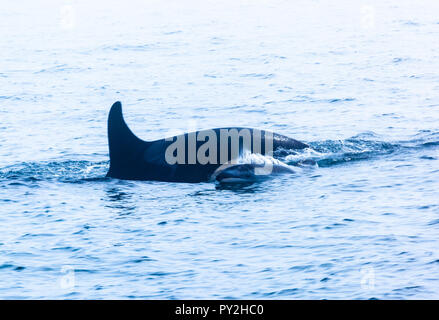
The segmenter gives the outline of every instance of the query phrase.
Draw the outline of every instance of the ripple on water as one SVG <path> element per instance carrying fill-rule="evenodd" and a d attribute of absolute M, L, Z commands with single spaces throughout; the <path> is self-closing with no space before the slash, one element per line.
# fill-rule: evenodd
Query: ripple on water
<path fill-rule="evenodd" d="M 45 1 L 33 6 L 31 11 L 25 1 L 8 1 L 9 10 L 0 10 L 0 22 L 14 27 L 19 16 L 21 27 L 2 34 L 2 59 L 0 109 L 0 298 L 68 299 L 135 298 L 325 299 L 336 298 L 375 299 L 438 298 L 439 282 L 434 278 L 439 264 L 437 249 L 439 217 L 437 194 L 439 174 L 437 114 L 439 95 L 437 76 L 431 66 L 437 65 L 437 18 L 432 18 L 434 0 L 417 6 L 394 0 L 380 3 L 379 10 L 390 18 L 357 36 L 358 23 L 348 16 L 338 19 L 348 3 L 316 0 L 301 6 L 285 0 L 270 3 L 269 8 L 257 1 L 248 6 L 233 0 L 210 11 L 186 3 L 173 11 L 165 2 L 138 1 L 135 6 L 119 6 L 107 1 L 104 14 L 93 15 L 93 28 L 87 28 L 88 22 L 63 31 L 48 28 L 52 11 Z M 132 182 L 104 178 L 109 167 L 106 129 L 107 113 L 113 99 L 124 100 L 128 109 L 126 122 L 144 130 L 143 137 L 163 138 L 169 130 L 186 131 L 189 120 L 197 120 L 205 128 L 235 125 L 269 129 L 304 141 L 311 146 L 304 150 L 277 150 L 272 157 L 295 170 L 295 174 L 239 184 L 184 184 L 157 182 Z M 75 288 L 60 288 L 63 266 L 71 266 L 75 276 Z M 91 12 L 103 11 L 92 1 L 83 1 L 80 7 Z M 373 277 L 375 288 L 362 287 L 362 276 Z M 47 34 L 51 40 L 42 43 L 40 34 Z M 117 23 L 124 15 L 130 23 Z M 408 47 L 400 39 L 417 44 Z M 417 18 L 407 20 L 407 11 Z M 322 11 L 328 19 L 319 19 Z"/>

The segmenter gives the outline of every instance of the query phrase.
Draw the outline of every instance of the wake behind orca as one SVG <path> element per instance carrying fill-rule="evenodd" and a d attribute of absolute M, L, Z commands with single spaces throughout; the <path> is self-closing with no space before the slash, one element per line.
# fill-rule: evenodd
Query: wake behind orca
<path fill-rule="evenodd" d="M 188 182 L 192 183 L 209 181 L 213 180 L 227 182 L 239 181 L 256 174 L 267 174 L 285 172 L 293 172 L 288 166 L 275 164 L 244 164 L 238 162 L 245 152 L 254 154 L 269 155 L 274 151 L 282 148 L 287 150 L 308 148 L 306 144 L 288 137 L 268 131 L 242 127 L 219 128 L 188 133 L 154 141 L 144 141 L 133 134 L 124 121 L 121 102 L 115 102 L 111 108 L 108 119 L 108 137 L 110 161 L 110 166 L 107 177 L 129 180 L 151 180 L 173 182 Z"/>

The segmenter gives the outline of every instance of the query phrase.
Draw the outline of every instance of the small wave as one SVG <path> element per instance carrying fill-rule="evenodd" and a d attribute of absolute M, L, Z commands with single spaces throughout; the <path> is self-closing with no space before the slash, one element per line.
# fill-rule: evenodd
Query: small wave
<path fill-rule="evenodd" d="M 399 22 L 403 25 L 408 26 L 419 26 L 422 25 L 418 22 L 410 20 L 402 20 Z"/>
<path fill-rule="evenodd" d="M 306 164 L 311 165 L 315 164 L 321 167 L 326 167 L 338 164 L 352 161 L 365 160 L 378 156 L 392 153 L 398 149 L 398 145 L 386 142 L 360 139 L 356 138 L 351 138 L 344 140 L 329 140 L 313 142 L 309 143 L 310 147 L 300 151 L 296 151 L 292 154 L 285 156 L 284 160 L 288 165 L 300 166 Z"/>
<path fill-rule="evenodd" d="M 242 74 L 241 77 L 250 78 L 270 79 L 272 79 L 275 75 L 271 73 L 267 74 L 261 73 L 250 73 L 248 74 Z"/>
<path fill-rule="evenodd" d="M 435 132 L 422 132 L 414 137 L 414 139 L 406 141 L 388 142 L 379 140 L 379 136 L 372 132 L 365 132 L 344 140 L 328 140 L 309 142 L 310 147 L 302 150 L 278 150 L 274 153 L 280 159 L 289 165 L 300 166 L 304 164 L 316 164 L 320 167 L 325 167 L 353 161 L 366 160 L 381 156 L 390 154 L 407 149 L 414 149 L 425 148 L 439 145 L 439 133 Z"/>
<path fill-rule="evenodd" d="M 285 100 L 282 102 L 291 103 L 299 103 L 303 102 L 314 103 L 328 103 L 333 104 L 356 101 L 356 98 L 350 97 L 342 98 L 338 98 L 318 99 L 312 98 L 311 96 L 303 95 L 298 95 L 293 98 Z"/>
<path fill-rule="evenodd" d="M 138 45 L 128 44 L 108 45 L 102 46 L 101 49 L 105 51 L 144 51 L 156 48 L 158 47 L 159 43 L 152 43 L 148 44 L 136 44 Z"/>
<path fill-rule="evenodd" d="M 19 97 L 15 96 L 0 96 L 0 99 L 9 100 L 13 100 L 17 101 L 21 100 Z"/>
<path fill-rule="evenodd" d="M 10 269 L 16 271 L 21 271 L 25 269 L 27 269 L 23 266 L 15 265 L 11 263 L 5 263 L 1 265 L 0 266 L 0 270 L 3 269 Z"/>
<path fill-rule="evenodd" d="M 402 141 L 400 142 L 403 147 L 410 148 L 422 148 L 427 147 L 438 146 L 439 144 L 439 132 L 432 132 L 429 130 L 421 130 L 419 133 L 414 136 L 414 139 L 407 141 Z"/>
<path fill-rule="evenodd" d="M 325 156 L 325 154 L 321 152 L 317 151 L 312 148 L 305 148 L 305 149 L 298 151 L 287 150 L 283 149 L 279 149 L 274 152 L 275 157 L 283 157 L 284 161 L 289 165 L 298 166 L 311 165 L 316 166 L 317 164 L 316 160 Z"/>
<path fill-rule="evenodd" d="M 17 181 L 29 182 L 46 181 L 56 181 L 74 183 L 78 183 L 88 181 L 98 181 L 104 179 L 108 168 L 108 161 L 97 162 L 85 161 L 63 161 L 59 162 L 54 161 L 50 162 L 28 162 L 0 168 L 0 180 L 6 180 L 12 183 L 17 183 Z"/>
<path fill-rule="evenodd" d="M 87 70 L 85 69 L 87 68 L 76 67 L 78 66 L 71 67 L 66 64 L 60 64 L 62 65 L 58 65 L 42 69 L 38 71 L 34 72 L 34 74 L 45 73 L 67 72 L 79 72 Z"/>
<path fill-rule="evenodd" d="M 357 99 L 353 98 L 335 98 L 327 100 L 329 103 L 348 102 L 354 101 Z"/>

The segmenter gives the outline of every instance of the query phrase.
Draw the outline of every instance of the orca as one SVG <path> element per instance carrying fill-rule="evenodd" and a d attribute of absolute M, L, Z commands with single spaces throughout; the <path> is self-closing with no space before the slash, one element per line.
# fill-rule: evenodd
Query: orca
<path fill-rule="evenodd" d="M 137 137 L 128 127 L 123 117 L 121 104 L 118 100 L 112 105 L 108 118 L 108 138 L 110 166 L 106 177 L 128 180 L 150 180 L 170 182 L 182 182 L 195 183 L 212 181 L 212 179 L 230 181 L 250 176 L 260 169 L 261 165 L 240 164 L 237 161 L 242 155 L 246 151 L 264 155 L 280 148 L 287 149 L 305 149 L 308 145 L 289 137 L 268 131 L 241 127 L 218 128 L 187 133 L 176 136 L 153 141 L 145 141 Z M 273 172 L 292 171 L 286 167 L 275 165 Z"/>
<path fill-rule="evenodd" d="M 293 169 L 286 165 L 274 164 L 267 166 L 268 172 L 264 168 L 264 164 L 245 163 L 241 164 L 232 165 L 228 167 L 221 170 L 216 170 L 212 175 L 212 177 L 215 181 L 223 183 L 244 183 L 259 180 L 268 176 L 269 175 L 288 173 L 294 173 Z M 259 168 L 262 171 L 258 171 Z"/>

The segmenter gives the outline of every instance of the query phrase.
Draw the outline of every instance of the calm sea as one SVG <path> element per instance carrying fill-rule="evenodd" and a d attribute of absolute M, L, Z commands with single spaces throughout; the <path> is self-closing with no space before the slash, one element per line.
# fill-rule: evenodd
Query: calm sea
<path fill-rule="evenodd" d="M 5 1 L 0 14 L 0 298 L 75 299 L 143 298 L 148 299 L 221 299 L 410 299 L 439 298 L 439 6 L 438 1 L 276 1 Z M 104 178 L 109 165 L 106 126 L 109 108 L 116 99 L 122 101 L 127 123 L 141 139 L 152 140 L 192 130 L 228 126 L 242 126 L 271 130 L 308 143 L 312 147 L 300 153 L 280 156 L 280 160 L 293 167 L 296 173 L 245 185 L 205 183 L 197 184 L 125 181 Z"/>

